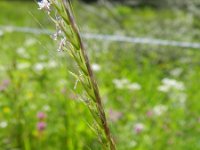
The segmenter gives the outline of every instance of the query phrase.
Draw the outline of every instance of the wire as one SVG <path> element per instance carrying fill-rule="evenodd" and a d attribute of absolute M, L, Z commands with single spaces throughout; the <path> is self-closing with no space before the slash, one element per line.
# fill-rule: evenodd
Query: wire
<path fill-rule="evenodd" d="M 187 42 L 183 42 L 170 40 L 166 40 L 150 38 L 142 37 L 134 37 L 118 35 L 113 35 L 99 34 L 87 33 L 83 33 L 82 36 L 83 38 L 88 39 L 107 41 L 114 42 L 124 42 L 142 44 L 156 45 L 165 46 L 172 46 L 176 47 L 189 48 L 200 49 L 200 43 Z M 54 31 L 52 30 L 43 29 L 26 27 L 8 26 L 0 26 L 0 29 L 6 32 L 18 32 L 36 34 L 45 34 L 50 35 L 54 33 Z"/>

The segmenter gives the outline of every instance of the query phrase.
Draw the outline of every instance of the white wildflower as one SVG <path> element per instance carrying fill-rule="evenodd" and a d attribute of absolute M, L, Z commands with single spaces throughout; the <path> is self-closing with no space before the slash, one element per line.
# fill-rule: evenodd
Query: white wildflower
<path fill-rule="evenodd" d="M 43 0 L 40 2 L 38 2 L 39 8 L 40 10 L 44 10 L 48 12 L 49 15 L 50 13 L 50 5 L 51 5 L 49 1 L 47 0 Z"/>
<path fill-rule="evenodd" d="M 30 57 L 25 48 L 21 47 L 19 47 L 16 51 L 19 56 L 25 58 L 30 58 Z"/>
<path fill-rule="evenodd" d="M 56 66 L 58 65 L 56 61 L 52 60 L 47 63 L 47 67 L 52 68 L 58 67 Z"/>
<path fill-rule="evenodd" d="M 128 79 L 124 78 L 122 79 L 114 79 L 113 82 L 116 87 L 116 88 L 121 89 L 138 90 L 142 89 L 141 88 L 141 85 L 135 82 L 131 83 Z"/>
<path fill-rule="evenodd" d="M 180 92 L 182 93 L 176 93 L 171 95 L 171 99 L 175 99 L 173 100 L 179 104 L 177 105 L 184 106 L 187 99 L 187 94 Z"/>
<path fill-rule="evenodd" d="M 180 90 L 180 91 L 185 89 L 184 84 L 182 82 L 178 81 L 177 81 L 173 79 L 164 78 L 162 81 L 162 85 L 158 87 L 158 90 L 164 92 L 169 92 L 171 90 Z"/>
<path fill-rule="evenodd" d="M 47 59 L 46 55 L 40 55 L 39 58 L 41 60 L 46 60 Z"/>
<path fill-rule="evenodd" d="M 183 93 L 180 93 L 178 97 L 178 102 L 179 100 L 180 105 L 184 106 L 187 99 L 187 94 Z"/>
<path fill-rule="evenodd" d="M 115 84 L 116 88 L 121 89 L 126 88 L 126 86 L 131 82 L 127 79 L 123 78 L 124 79 L 114 79 L 113 82 Z"/>
<path fill-rule="evenodd" d="M 0 121 L 0 128 L 6 128 L 8 124 L 6 121 L 2 121 L 1 123 Z"/>
<path fill-rule="evenodd" d="M 175 77 L 176 77 L 180 76 L 183 71 L 183 69 L 181 68 L 176 68 L 172 70 L 171 69 L 170 74 Z"/>
<path fill-rule="evenodd" d="M 30 67 L 31 66 L 30 63 L 19 63 L 18 65 L 17 63 L 17 68 L 20 70 L 26 69 Z"/>
<path fill-rule="evenodd" d="M 95 71 L 97 72 L 101 70 L 101 66 L 100 65 L 95 63 L 96 64 L 92 64 L 92 66 L 91 66 L 94 72 Z"/>
<path fill-rule="evenodd" d="M 48 105 L 44 105 L 42 109 L 47 112 L 51 110 L 50 106 Z"/>
<path fill-rule="evenodd" d="M 35 42 L 37 42 L 35 38 L 29 38 L 25 41 L 24 45 L 27 46 L 31 46 L 35 44 L 37 43 Z"/>
<path fill-rule="evenodd" d="M 128 85 L 128 89 L 133 90 L 140 90 L 141 88 L 140 84 L 136 83 L 132 83 Z"/>
<path fill-rule="evenodd" d="M 167 111 L 168 108 L 166 107 L 168 106 L 162 105 L 161 104 L 159 105 L 154 106 L 153 110 L 153 114 L 157 116 L 160 116 Z"/>
<path fill-rule="evenodd" d="M 34 65 L 34 70 L 37 71 L 41 71 L 46 67 L 44 63 L 38 63 Z"/>

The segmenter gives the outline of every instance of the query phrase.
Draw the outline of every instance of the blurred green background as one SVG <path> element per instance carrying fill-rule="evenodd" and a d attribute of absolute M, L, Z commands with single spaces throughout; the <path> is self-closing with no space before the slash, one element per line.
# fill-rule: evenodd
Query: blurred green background
<path fill-rule="evenodd" d="M 0 129 L 0 150 L 74 150 L 101 149 L 96 136 L 89 127 L 93 123 L 92 118 L 85 105 L 79 99 L 80 90 L 78 85 L 77 90 L 73 90 L 75 79 L 67 72 L 75 67 L 71 59 L 67 54 L 57 51 L 58 43 L 52 40 L 49 34 L 41 34 L 25 33 L 27 27 L 33 32 L 37 29 L 55 31 L 55 27 L 46 14 L 38 9 L 37 2 L 25 1 L 1 1 L 0 1 Z M 114 42 L 107 40 L 84 39 L 93 68 L 99 85 L 110 127 L 119 150 L 200 150 L 200 91 L 200 48 L 186 48 L 175 46 L 165 46 L 146 44 L 139 44 L 123 42 Z M 73 1 L 76 18 L 82 33 L 108 34 L 123 36 L 138 37 L 190 42 L 200 42 L 200 0 L 162 0 L 135 0 L 116 1 L 100 1 L 92 3 L 84 3 L 80 1 Z M 19 31 L 12 27 L 26 27 Z"/>

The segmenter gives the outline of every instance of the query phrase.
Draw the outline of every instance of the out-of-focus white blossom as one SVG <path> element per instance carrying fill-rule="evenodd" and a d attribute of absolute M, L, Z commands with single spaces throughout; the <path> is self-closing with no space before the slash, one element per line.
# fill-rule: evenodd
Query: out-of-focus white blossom
<path fill-rule="evenodd" d="M 137 90 L 140 90 L 141 89 L 141 85 L 135 82 L 131 83 L 128 79 L 124 78 L 122 79 L 114 79 L 113 82 L 116 88 L 121 89 Z"/>
<path fill-rule="evenodd" d="M 26 39 L 26 40 L 24 44 L 26 46 L 31 46 L 35 44 L 37 43 L 35 42 L 37 42 L 35 38 L 30 38 Z"/>
<path fill-rule="evenodd" d="M 3 122 L 0 122 L 0 128 L 6 128 L 8 125 L 9 124 L 5 121 L 1 121 Z"/>
<path fill-rule="evenodd" d="M 57 62 L 53 60 L 52 60 L 48 62 L 47 65 L 48 68 L 54 68 L 58 66 Z"/>
<path fill-rule="evenodd" d="M 36 71 L 41 71 L 47 66 L 43 63 L 38 63 L 36 64 L 35 64 L 33 69 Z"/>
<path fill-rule="evenodd" d="M 91 66 L 93 70 L 94 71 L 96 71 L 97 72 L 101 70 L 101 66 L 98 64 L 95 63 L 91 65 Z"/>
<path fill-rule="evenodd" d="M 182 92 L 178 93 L 175 93 L 170 95 L 170 98 L 174 100 L 179 106 L 185 106 L 185 103 L 187 99 L 187 94 Z"/>
<path fill-rule="evenodd" d="M 47 56 L 45 55 L 41 55 L 40 54 L 39 59 L 43 61 L 43 60 L 47 59 Z"/>
<path fill-rule="evenodd" d="M 17 64 L 17 68 L 20 70 L 26 69 L 30 68 L 31 64 L 27 62 L 25 63 L 21 63 Z"/>
<path fill-rule="evenodd" d="M 140 90 L 141 88 L 140 84 L 136 83 L 132 83 L 128 85 L 128 89 L 133 90 Z"/>
<path fill-rule="evenodd" d="M 176 77 L 180 76 L 183 71 L 183 69 L 181 68 L 176 68 L 172 70 L 171 69 L 170 74 L 175 77 Z"/>
<path fill-rule="evenodd" d="M 185 87 L 183 83 L 179 81 L 173 80 L 175 79 L 164 78 L 162 81 L 162 85 L 158 87 L 158 90 L 164 92 L 168 92 L 172 90 L 177 90 L 181 91 L 185 89 Z"/>
<path fill-rule="evenodd" d="M 47 111 L 47 112 L 51 110 L 50 106 L 48 105 L 44 105 L 42 109 L 45 111 Z"/>
<path fill-rule="evenodd" d="M 25 48 L 21 47 L 16 50 L 16 51 L 19 56 L 25 58 L 30 58 L 29 54 L 27 53 Z"/>
<path fill-rule="evenodd" d="M 153 111 L 153 115 L 158 116 L 160 116 L 167 111 L 168 107 L 164 105 L 160 105 L 162 104 L 154 106 Z"/>
<path fill-rule="evenodd" d="M 122 78 L 124 79 L 114 79 L 113 82 L 116 87 L 116 88 L 121 89 L 125 88 L 130 82 L 128 79 Z"/>

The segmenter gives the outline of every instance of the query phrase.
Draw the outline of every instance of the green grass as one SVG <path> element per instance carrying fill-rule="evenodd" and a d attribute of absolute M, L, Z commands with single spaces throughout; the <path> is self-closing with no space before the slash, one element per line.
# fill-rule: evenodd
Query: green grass
<path fill-rule="evenodd" d="M 199 101 L 200 95 L 199 91 L 200 87 L 200 70 L 199 66 L 200 52 L 195 49 L 185 49 L 181 48 L 164 46 L 165 47 L 154 46 L 103 41 L 90 40 L 86 41 L 91 62 L 99 64 L 102 67 L 100 71 L 95 72 L 104 102 L 106 112 L 108 117 L 111 109 L 123 115 L 114 121 L 110 115 L 109 123 L 117 145 L 118 149 L 122 150 L 126 149 L 147 150 L 195 150 L 200 149 L 199 111 L 200 107 Z M 65 149 L 69 150 L 88 149 L 101 149 L 98 143 L 98 139 L 91 130 L 88 124 L 92 124 L 92 119 L 86 107 L 78 98 L 73 90 L 75 79 L 68 74 L 68 69 L 73 70 L 74 65 L 66 54 L 61 54 L 56 51 L 58 45 L 47 35 L 37 35 L 3 31 L 4 33 L 0 38 L 0 71 L 0 81 L 2 82 L 6 79 L 10 79 L 10 83 L 5 90 L 0 92 L 0 149 L 16 149 L 33 150 L 37 149 L 56 150 Z M 191 18 L 195 17 L 191 13 L 181 10 L 158 10 L 151 8 L 136 8 L 132 9 L 124 6 L 114 6 L 109 10 L 102 6 L 89 6 L 82 4 L 75 4 L 76 17 L 83 32 L 130 35 L 131 36 L 144 36 L 165 39 L 185 41 L 194 41 L 199 42 L 198 36 L 199 30 L 194 24 Z M 24 26 L 54 29 L 47 16 L 42 12 L 37 9 L 37 5 L 33 3 L 9 2 L 0 2 L 0 25 L 9 25 Z M 168 78 L 180 81 L 185 85 L 185 90 L 172 90 L 166 93 L 158 91 L 158 87 L 162 84 L 162 78 Z M 119 89 L 113 84 L 113 80 L 124 78 L 141 85 L 141 90 L 128 90 L 127 88 Z M 43 132 L 39 133 L 37 129 L 37 113 L 41 111 L 47 114 L 45 121 L 47 125 Z M 160 105 L 164 105 L 168 109 L 159 116 L 155 115 L 148 117 L 147 112 Z M 139 133 L 134 132 L 134 125 L 141 122 L 144 126 L 144 130 Z M 178 98 L 182 93 L 187 95 L 185 103 L 181 105 L 180 100 L 184 98 Z M 173 75 L 172 70 L 178 69 L 182 71 L 177 75 Z M 77 92 L 81 93 L 78 85 Z M 6 121 L 8 126 L 4 126 Z"/>

